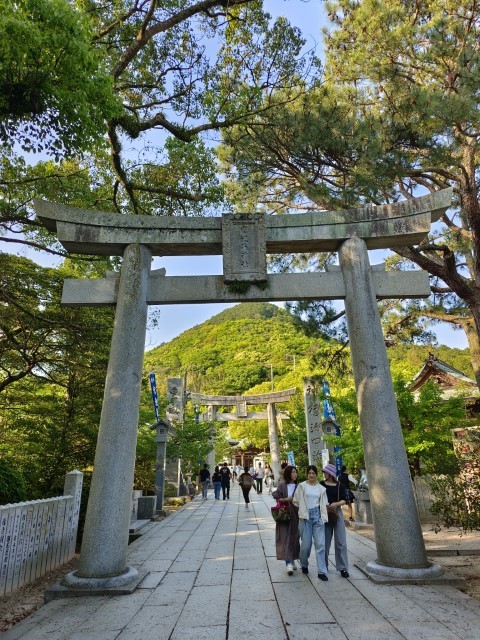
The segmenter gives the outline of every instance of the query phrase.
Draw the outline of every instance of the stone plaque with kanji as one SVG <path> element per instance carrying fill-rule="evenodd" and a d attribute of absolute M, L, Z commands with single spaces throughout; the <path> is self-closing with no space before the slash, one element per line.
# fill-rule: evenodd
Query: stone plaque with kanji
<path fill-rule="evenodd" d="M 225 214 L 222 218 L 222 238 L 224 283 L 243 282 L 263 282 L 267 281 L 265 226 L 265 218 L 263 214 L 251 213 L 247 214 Z"/>

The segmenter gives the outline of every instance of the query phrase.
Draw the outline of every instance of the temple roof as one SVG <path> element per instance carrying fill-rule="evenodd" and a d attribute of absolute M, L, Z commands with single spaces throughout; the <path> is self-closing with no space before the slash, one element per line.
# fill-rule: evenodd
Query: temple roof
<path fill-rule="evenodd" d="M 410 385 L 410 389 L 415 393 L 425 384 L 430 380 L 434 380 L 439 385 L 442 390 L 442 395 L 444 399 L 455 396 L 460 386 L 470 390 L 472 395 L 478 395 L 478 390 L 476 382 L 461 372 L 432 354 L 429 354 L 428 358 L 423 366 L 420 370 L 413 378 Z"/>

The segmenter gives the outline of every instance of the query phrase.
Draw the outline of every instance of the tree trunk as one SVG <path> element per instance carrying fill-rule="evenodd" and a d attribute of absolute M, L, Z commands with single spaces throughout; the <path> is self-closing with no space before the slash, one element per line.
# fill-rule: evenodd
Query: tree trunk
<path fill-rule="evenodd" d="M 464 324 L 463 326 L 467 339 L 470 351 L 470 360 L 474 371 L 475 379 L 480 390 L 480 348 L 479 333 L 477 328 L 478 322 L 476 323 L 473 318 L 472 321 Z M 477 310 L 478 317 L 480 318 L 480 310 Z"/>

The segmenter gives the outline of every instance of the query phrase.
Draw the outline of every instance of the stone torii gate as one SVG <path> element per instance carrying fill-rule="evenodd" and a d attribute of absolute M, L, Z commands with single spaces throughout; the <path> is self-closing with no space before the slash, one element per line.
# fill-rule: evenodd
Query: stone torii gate
<path fill-rule="evenodd" d="M 205 420 L 222 422 L 244 420 L 268 420 L 268 425 L 271 465 L 275 478 L 279 479 L 280 463 L 280 450 L 278 436 L 276 403 L 288 402 L 296 392 L 296 388 L 261 394 L 237 396 L 222 396 L 206 395 L 192 392 L 188 395 L 193 403 L 207 406 L 207 414 Z M 222 413 L 215 409 L 220 406 L 232 406 L 237 407 L 235 413 Z M 267 404 L 267 411 L 259 411 L 249 412 L 247 406 Z M 278 414 L 282 417 L 288 417 L 284 414 Z"/>
<path fill-rule="evenodd" d="M 62 302 L 68 305 L 117 305 L 92 480 L 78 571 L 66 575 L 60 588 L 75 593 L 133 592 L 141 577 L 135 569 L 127 566 L 128 529 L 148 305 L 205 302 L 344 299 L 366 465 L 369 476 L 371 505 L 376 537 L 377 559 L 367 564 L 366 571 L 372 579 L 414 581 L 434 579 L 442 573 L 441 567 L 427 559 L 406 455 L 376 299 L 426 297 L 431 293 L 426 272 L 388 272 L 370 267 L 367 250 L 417 244 L 429 233 L 431 223 L 439 219 L 451 202 L 452 189 L 391 205 L 371 206 L 343 211 L 274 216 L 259 214 L 231 214 L 218 218 L 144 217 L 97 212 L 36 200 L 37 216 L 47 229 L 55 232 L 67 252 L 123 257 L 121 273 L 97 280 L 65 280 Z M 338 250 L 340 270 L 323 273 L 267 274 L 265 253 L 321 252 Z M 224 276 L 166 277 L 164 269 L 150 272 L 151 256 L 223 254 Z"/>

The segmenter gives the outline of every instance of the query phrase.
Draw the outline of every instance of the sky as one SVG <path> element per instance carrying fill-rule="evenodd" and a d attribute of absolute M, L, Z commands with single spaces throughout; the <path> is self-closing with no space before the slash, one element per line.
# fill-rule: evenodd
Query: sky
<path fill-rule="evenodd" d="M 186 330 L 202 323 L 231 305 L 232 304 L 208 304 L 191 305 L 161 305 L 158 326 L 147 331 L 146 350 L 150 349 L 164 342 L 168 342 Z M 301 29 L 307 41 L 306 48 L 309 49 L 321 43 L 321 28 L 327 24 L 324 0 L 264 0 L 264 7 L 274 18 L 281 15 L 286 16 L 290 22 Z M 222 275 L 222 256 L 202 257 L 169 257 L 155 258 L 152 266 L 154 270 L 165 266 L 167 276 L 180 275 Z M 439 343 L 454 347 L 464 348 L 468 345 L 463 331 L 453 331 L 446 325 L 440 325 L 435 331 Z M 45 266 L 52 264 L 51 258 L 42 257 L 38 252 L 33 255 L 20 249 L 18 253 L 25 255 Z M 372 263 L 382 261 L 371 258 Z M 157 312 L 159 307 L 154 307 Z"/>

